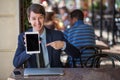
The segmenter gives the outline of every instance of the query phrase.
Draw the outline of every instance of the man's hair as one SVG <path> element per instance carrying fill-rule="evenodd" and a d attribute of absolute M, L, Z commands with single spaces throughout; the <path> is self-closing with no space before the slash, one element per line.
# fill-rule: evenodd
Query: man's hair
<path fill-rule="evenodd" d="M 84 19 L 84 15 L 82 11 L 78 9 L 74 10 L 70 13 L 70 18 L 77 18 L 79 20 L 83 20 Z"/>
<path fill-rule="evenodd" d="M 34 13 L 43 14 L 41 15 L 45 16 L 45 10 L 43 6 L 39 4 L 31 4 L 27 9 L 27 16 L 30 17 L 30 12 L 33 11 Z"/>

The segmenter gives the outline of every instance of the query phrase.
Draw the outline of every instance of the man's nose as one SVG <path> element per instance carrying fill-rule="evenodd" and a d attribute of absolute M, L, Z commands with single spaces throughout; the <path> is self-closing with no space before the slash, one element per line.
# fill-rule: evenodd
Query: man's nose
<path fill-rule="evenodd" d="M 40 24 L 40 21 L 38 20 L 35 21 L 37 22 L 35 23 Z"/>

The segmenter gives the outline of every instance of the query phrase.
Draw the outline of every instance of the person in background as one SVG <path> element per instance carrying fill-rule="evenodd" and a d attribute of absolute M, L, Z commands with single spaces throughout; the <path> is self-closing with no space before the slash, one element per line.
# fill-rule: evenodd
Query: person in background
<path fill-rule="evenodd" d="M 70 23 L 69 18 L 69 12 L 67 8 L 68 7 L 62 6 L 64 7 L 59 8 L 60 17 L 62 22 L 63 22 L 64 30 L 67 29 Z"/>
<path fill-rule="evenodd" d="M 64 33 L 65 37 L 68 41 L 69 42 L 77 48 L 80 49 L 80 47 L 86 46 L 89 45 L 95 45 L 95 37 L 94 28 L 92 26 L 85 24 L 83 20 L 84 20 L 84 15 L 82 11 L 78 9 L 74 10 L 70 13 L 70 19 L 71 27 L 70 28 L 65 30 Z"/>
<path fill-rule="evenodd" d="M 46 15 L 44 24 L 48 29 L 52 29 L 61 31 L 61 28 L 59 24 L 60 22 L 58 18 L 57 17 L 56 13 L 52 11 L 50 12 L 46 12 Z"/>
<path fill-rule="evenodd" d="M 52 30 L 53 29 L 48 29 L 44 26 L 45 16 L 45 10 L 43 6 L 39 4 L 32 4 L 28 7 L 27 12 L 28 20 L 32 27 L 33 28 L 27 31 L 28 32 L 39 32 L 39 37 L 41 37 L 42 38 L 40 42 L 40 43 L 42 46 L 44 62 L 44 68 L 61 67 L 63 67 L 63 65 L 61 61 L 60 62 L 60 58 L 61 52 L 65 52 L 69 55 L 70 55 L 74 57 L 78 57 L 79 55 L 79 50 L 73 46 L 64 38 L 64 34 L 60 31 Z M 39 55 L 38 53 L 30 54 L 26 53 L 26 43 L 24 35 L 25 35 L 25 32 L 24 32 L 20 34 L 19 33 L 18 40 L 18 45 L 14 56 L 13 63 L 14 67 L 18 68 L 22 67 L 24 63 L 26 63 L 26 67 L 33 68 L 40 68 L 41 63 L 38 62 L 40 62 L 39 60 L 41 58 L 37 55 Z M 38 58 L 39 57 L 39 59 Z"/>
<path fill-rule="evenodd" d="M 46 12 L 45 22 L 44 25 L 49 29 L 55 29 L 56 27 L 55 22 L 54 24 L 55 14 L 54 12 Z"/>

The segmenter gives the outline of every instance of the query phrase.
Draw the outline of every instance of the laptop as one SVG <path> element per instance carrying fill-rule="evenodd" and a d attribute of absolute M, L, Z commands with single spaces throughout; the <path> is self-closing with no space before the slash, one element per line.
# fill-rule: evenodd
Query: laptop
<path fill-rule="evenodd" d="M 64 75 L 64 71 L 63 68 L 25 68 L 24 71 L 24 76 L 38 76 L 42 75 L 40 76 L 47 75 L 45 76 L 49 75 L 47 76 L 58 75 Z"/>

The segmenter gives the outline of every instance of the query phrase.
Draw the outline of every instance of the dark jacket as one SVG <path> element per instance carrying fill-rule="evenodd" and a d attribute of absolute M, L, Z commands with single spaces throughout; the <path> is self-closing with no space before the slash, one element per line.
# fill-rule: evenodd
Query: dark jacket
<path fill-rule="evenodd" d="M 27 60 L 27 67 L 35 68 L 37 67 L 36 58 L 35 54 L 31 54 L 33 55 L 26 54 L 26 52 L 24 44 L 24 33 L 21 33 L 18 38 L 18 46 L 16 51 L 15 54 L 13 61 L 13 65 L 17 68 L 21 67 Z M 64 50 L 67 54 L 72 56 L 74 57 L 78 57 L 79 55 L 79 50 L 77 49 L 66 41 L 62 32 L 58 31 L 52 30 L 45 28 L 46 30 L 46 40 L 47 42 L 45 43 L 49 43 L 57 40 L 65 41 L 66 43 L 66 49 Z M 63 66 L 60 60 L 60 58 L 61 50 L 56 50 L 50 46 L 48 46 L 47 49 L 48 49 L 48 53 L 49 57 L 50 67 L 61 67 Z M 31 30 L 33 29 L 29 30 L 29 31 L 33 31 Z"/>

